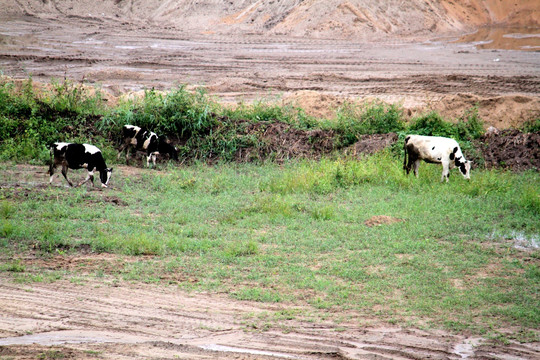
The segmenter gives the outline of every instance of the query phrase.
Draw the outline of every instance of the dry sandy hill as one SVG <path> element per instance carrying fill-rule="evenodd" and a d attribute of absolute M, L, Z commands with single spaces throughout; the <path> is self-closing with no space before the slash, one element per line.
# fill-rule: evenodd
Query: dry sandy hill
<path fill-rule="evenodd" d="M 143 23 L 151 27 L 172 27 L 180 31 L 223 34 L 238 34 L 279 35 L 305 37 L 366 39 L 393 36 L 431 36 L 435 34 L 467 30 L 486 25 L 525 26 L 540 27 L 540 2 L 536 0 L 473 0 L 463 1 L 441 0 L 352 0 L 348 1 L 336 0 L 250 0 L 228 1 L 203 0 L 105 0 L 97 2 L 93 0 L 0 0 L 3 16 L 28 15 L 44 18 L 63 16 L 68 17 L 93 18 L 105 21 Z"/>

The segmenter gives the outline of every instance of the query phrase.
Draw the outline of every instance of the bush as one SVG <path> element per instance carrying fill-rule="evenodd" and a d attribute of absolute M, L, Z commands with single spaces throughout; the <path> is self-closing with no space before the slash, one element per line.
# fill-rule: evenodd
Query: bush
<path fill-rule="evenodd" d="M 370 102 L 359 105 L 348 102 L 340 107 L 337 112 L 337 121 L 334 129 L 339 134 L 342 146 L 347 146 L 359 140 L 359 135 L 368 134 L 396 132 L 404 129 L 404 125 L 401 119 L 402 113 L 402 109 L 394 104 L 388 104 L 381 102 Z"/>
<path fill-rule="evenodd" d="M 465 111 L 455 124 L 445 121 L 439 114 L 433 111 L 419 117 L 413 118 L 408 128 L 408 132 L 421 135 L 434 136 L 440 136 L 454 138 L 455 140 L 464 142 L 471 141 L 480 137 L 484 134 L 483 123 L 478 114 L 478 109 L 475 107 Z"/>
<path fill-rule="evenodd" d="M 538 119 L 530 120 L 524 123 L 521 130 L 525 133 L 531 133 L 540 132 L 540 118 L 536 118 Z"/>
<path fill-rule="evenodd" d="M 433 136 L 456 137 L 456 133 L 455 129 L 451 123 L 444 121 L 442 117 L 436 112 L 433 111 L 426 114 L 412 119 L 411 123 L 408 128 L 408 132 L 420 135 Z"/>

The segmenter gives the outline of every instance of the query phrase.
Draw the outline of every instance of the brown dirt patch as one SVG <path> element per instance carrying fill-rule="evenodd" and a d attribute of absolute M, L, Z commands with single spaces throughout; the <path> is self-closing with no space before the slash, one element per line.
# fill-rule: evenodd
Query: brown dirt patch
<path fill-rule="evenodd" d="M 106 277 L 99 281 L 87 278 L 75 283 L 63 280 L 52 283 L 13 283 L 5 272 L 0 277 L 0 301 L 3 313 L 0 319 L 0 356 L 16 360 L 41 358 L 120 359 L 236 359 L 251 360 L 258 359 L 295 358 L 307 360 L 335 359 L 394 358 L 458 358 L 465 355 L 498 357 L 510 354 L 523 359 L 536 357 L 540 350 L 537 344 L 522 344 L 512 341 L 508 344 L 498 345 L 481 338 L 469 338 L 440 331 L 405 329 L 400 327 L 362 326 L 342 321 L 337 332 L 336 325 L 325 321 L 314 323 L 296 318 L 276 320 L 275 325 L 263 331 L 252 331 L 260 325 L 258 319 L 285 311 L 304 311 L 286 304 L 255 303 L 233 300 L 221 294 L 188 293 L 173 286 L 160 286 L 119 281 L 112 282 Z"/>
<path fill-rule="evenodd" d="M 437 112 L 447 120 L 451 121 L 455 121 L 463 117 L 465 111 L 476 107 L 478 110 L 478 114 L 484 122 L 486 127 L 493 126 L 499 129 L 516 128 L 520 127 L 525 122 L 536 119 L 540 117 L 540 97 L 533 97 L 517 95 L 509 95 L 489 97 L 472 94 L 460 93 L 458 94 L 446 95 L 428 102 L 426 105 L 416 109 L 412 109 L 414 114 L 433 110 Z M 494 75 L 492 81 L 498 81 Z M 448 77 L 450 81 L 455 77 Z"/>
<path fill-rule="evenodd" d="M 245 128 L 244 135 L 257 135 L 262 144 L 254 147 L 241 149 L 236 153 L 236 161 L 245 161 L 262 160 L 267 159 L 271 156 L 275 161 L 281 161 L 293 158 L 312 157 L 319 157 L 332 151 L 334 146 L 333 139 L 334 135 L 333 131 L 325 130 L 303 130 L 295 128 L 288 124 L 281 122 L 260 122 L 256 123 L 249 123 Z"/>
<path fill-rule="evenodd" d="M 346 150 L 346 152 L 354 156 L 358 156 L 362 154 L 372 154 L 376 152 L 380 151 L 390 146 L 398 140 L 398 137 L 396 133 L 389 133 L 387 134 L 382 134 L 362 135 L 359 140 L 353 146 Z"/>
<path fill-rule="evenodd" d="M 42 346 L 38 345 L 28 346 L 17 345 L 8 347 L 0 346 L 0 358 L 4 359 L 31 360 L 41 359 L 45 360 L 52 359 L 79 359 L 83 360 L 94 359 L 99 359 L 99 352 L 93 351 L 95 352 L 72 349 L 60 346 Z"/>
<path fill-rule="evenodd" d="M 305 111 L 307 115 L 322 119 L 334 119 L 336 111 L 347 99 L 335 95 L 322 93 L 315 91 L 304 90 L 288 94 L 284 97 L 282 101 L 284 105 L 290 105 L 295 107 L 299 107 Z"/>
<path fill-rule="evenodd" d="M 365 221 L 364 224 L 369 227 L 380 226 L 382 225 L 395 223 L 404 221 L 404 220 L 384 215 L 376 215 Z"/>
<path fill-rule="evenodd" d="M 490 168 L 495 167 L 508 168 L 516 170 L 522 170 L 534 168 L 540 169 L 540 133 L 523 133 L 517 130 L 504 130 L 498 134 L 492 133 L 488 133 L 477 143 L 485 160 L 486 167 Z"/>

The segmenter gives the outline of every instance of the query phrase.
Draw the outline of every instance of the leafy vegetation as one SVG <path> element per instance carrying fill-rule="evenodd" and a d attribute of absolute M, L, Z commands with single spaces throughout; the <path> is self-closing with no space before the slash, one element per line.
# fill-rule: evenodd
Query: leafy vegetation
<path fill-rule="evenodd" d="M 144 126 L 183 144 L 180 148 L 180 155 L 188 159 L 219 159 L 230 162 L 241 149 L 267 147 L 262 131 L 245 131 L 253 124 L 279 122 L 288 124 L 291 128 L 331 130 L 335 138 L 333 142 L 335 150 L 354 144 L 364 134 L 399 132 L 401 139 L 407 131 L 429 135 L 451 136 L 464 143 L 464 150 L 472 150 L 471 141 L 482 135 L 483 130 L 477 109 L 470 109 L 454 124 L 447 122 L 435 113 L 429 113 L 414 119 L 408 124 L 404 123 L 401 106 L 376 101 L 361 103 L 347 102 L 337 110 L 335 119 L 317 119 L 307 116 L 301 108 L 280 105 L 259 100 L 250 105 L 241 103 L 234 107 L 222 106 L 201 89 L 192 92 L 181 86 L 166 93 L 150 90 L 146 91 L 143 97 L 123 100 L 116 106 L 107 107 L 99 90 L 65 80 L 61 82 L 54 81 L 37 92 L 31 78 L 19 85 L 4 79 L 0 83 L 0 160 L 28 161 L 42 164 L 49 158 L 48 145 L 56 141 L 88 142 L 97 145 L 107 154 L 114 154 L 121 127 L 125 124 Z M 271 151 L 259 151 L 270 159 L 274 158 Z M 399 154 L 401 150 L 396 146 L 394 153 Z"/>

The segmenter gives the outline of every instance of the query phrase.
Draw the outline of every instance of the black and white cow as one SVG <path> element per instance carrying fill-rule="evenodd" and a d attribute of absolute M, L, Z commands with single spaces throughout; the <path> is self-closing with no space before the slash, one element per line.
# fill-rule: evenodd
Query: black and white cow
<path fill-rule="evenodd" d="M 50 174 L 50 184 L 53 180 L 55 170 L 58 165 L 62 165 L 62 174 L 72 188 L 73 186 L 72 182 L 67 177 L 67 173 L 68 169 L 78 169 L 85 168 L 88 172 L 86 179 L 80 182 L 77 186 L 80 186 L 90 180 L 94 186 L 94 170 L 99 171 L 102 187 L 107 187 L 111 177 L 112 172 L 112 168 L 107 168 L 106 164 L 101 152 L 96 146 L 85 144 L 58 142 L 51 145 L 50 149 L 52 158 L 48 173 Z"/>
<path fill-rule="evenodd" d="M 129 157 L 130 149 L 133 149 L 142 151 L 146 151 L 147 157 L 147 166 L 150 166 L 150 159 L 155 167 L 156 162 L 156 158 L 158 154 L 168 154 L 173 160 L 178 160 L 178 152 L 176 148 L 168 142 L 164 136 L 159 136 L 155 133 L 140 127 L 132 125 L 124 125 L 122 129 L 122 144 L 119 149 L 118 158 L 120 158 L 122 151 L 126 150 L 126 163 L 129 163 Z"/>
<path fill-rule="evenodd" d="M 418 170 L 421 159 L 429 163 L 437 163 L 442 164 L 443 169 L 442 173 L 441 182 L 445 180 L 448 182 L 449 174 L 449 170 L 454 167 L 458 167 L 465 179 L 470 180 L 471 161 L 465 160 L 458 143 L 454 139 L 442 137 L 415 135 L 406 136 L 404 145 L 405 155 L 403 167 L 408 175 L 412 167 L 414 167 L 414 173 L 418 178 Z"/>

